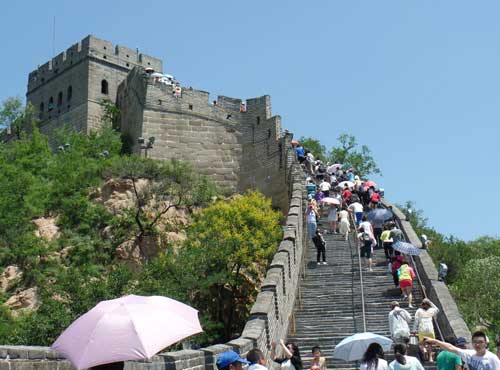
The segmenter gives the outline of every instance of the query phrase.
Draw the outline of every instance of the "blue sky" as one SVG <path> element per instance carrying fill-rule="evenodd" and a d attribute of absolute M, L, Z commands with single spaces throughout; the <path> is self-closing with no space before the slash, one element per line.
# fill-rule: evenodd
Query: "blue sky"
<path fill-rule="evenodd" d="M 446 234 L 452 234 L 467 240 L 486 234 L 496 236 L 500 234 L 496 213 L 500 206 L 500 196 L 496 187 L 500 183 L 498 143 L 500 139 L 499 111 L 500 107 L 500 1 L 438 1 L 251 1 L 94 1 L 76 2 L 32 1 L 3 3 L 0 18 L 0 38 L 3 51 L 0 61 L 0 100 L 16 95 L 24 96 L 29 72 L 52 57 L 53 18 L 56 17 L 56 54 L 90 34 L 163 59 L 165 72 L 175 75 L 182 84 L 226 96 L 248 98 L 267 94 L 271 95 L 274 114 L 282 115 L 283 125 L 297 136 L 311 136 L 319 139 L 328 147 L 335 145 L 338 134 L 345 132 L 355 135 L 360 143 L 368 145 L 384 175 L 375 179 L 385 188 L 387 198 L 397 204 L 411 199 L 424 211 L 432 226 Z"/>

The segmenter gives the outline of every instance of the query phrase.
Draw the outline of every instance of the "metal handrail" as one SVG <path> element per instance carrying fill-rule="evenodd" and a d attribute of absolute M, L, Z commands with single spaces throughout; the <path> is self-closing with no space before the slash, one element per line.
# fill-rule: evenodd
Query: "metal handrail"
<path fill-rule="evenodd" d="M 354 226 L 354 230 L 352 234 L 354 240 L 358 258 L 358 264 L 360 275 L 360 284 L 361 302 L 362 314 L 363 332 L 366 332 L 367 328 L 366 321 L 366 314 L 364 294 L 364 288 L 363 275 L 361 259 L 360 253 L 359 242 L 357 238 L 357 230 L 356 223 L 352 214 L 350 214 L 351 221 L 353 226 Z M 348 242 L 351 249 L 352 249 L 351 240 L 348 236 Z"/>

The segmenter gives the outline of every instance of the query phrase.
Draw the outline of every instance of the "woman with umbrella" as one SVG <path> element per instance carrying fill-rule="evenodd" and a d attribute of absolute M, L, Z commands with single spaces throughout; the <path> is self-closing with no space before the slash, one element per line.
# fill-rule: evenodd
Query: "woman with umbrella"
<path fill-rule="evenodd" d="M 361 365 L 359 370 L 388 370 L 388 364 L 384 357 L 384 353 L 383 349 L 381 345 L 377 343 L 371 343 L 368 347 L 363 356 Z"/>
<path fill-rule="evenodd" d="M 403 260 L 399 269 L 398 270 L 399 285 L 402 292 L 404 298 L 408 297 L 408 307 L 413 309 L 412 300 L 412 290 L 413 280 L 416 276 L 414 271 L 412 267 L 410 267 L 407 261 Z"/>

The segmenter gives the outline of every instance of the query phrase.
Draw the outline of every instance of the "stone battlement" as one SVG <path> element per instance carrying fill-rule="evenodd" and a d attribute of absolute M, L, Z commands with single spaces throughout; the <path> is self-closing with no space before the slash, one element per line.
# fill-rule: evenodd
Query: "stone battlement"
<path fill-rule="evenodd" d="M 89 35 L 82 40 L 76 43 L 30 73 L 28 81 L 28 94 L 32 91 L 46 83 L 85 59 L 90 58 L 120 67 L 124 70 L 130 70 L 136 65 L 153 68 L 156 71 L 161 72 L 163 67 L 161 60 L 138 52 L 126 47 L 118 45 L 114 46 L 111 42 Z"/>

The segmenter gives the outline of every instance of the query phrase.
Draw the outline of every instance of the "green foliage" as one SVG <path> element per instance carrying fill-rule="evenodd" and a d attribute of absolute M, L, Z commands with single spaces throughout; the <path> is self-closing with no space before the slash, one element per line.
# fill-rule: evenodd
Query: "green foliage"
<path fill-rule="evenodd" d="M 299 141 L 302 146 L 313 154 L 315 158 L 320 160 L 326 162 L 327 158 L 326 153 L 326 148 L 319 140 L 312 137 L 300 137 Z"/>
<path fill-rule="evenodd" d="M 335 163 L 340 163 L 344 165 L 344 168 L 354 168 L 360 177 L 365 177 L 371 174 L 380 174 L 381 172 L 373 158 L 370 150 L 366 145 L 362 145 L 360 149 L 355 137 L 349 134 L 343 133 L 337 139 L 340 145 L 331 149 L 329 155 L 330 162 Z"/>
<path fill-rule="evenodd" d="M 23 131 L 27 130 L 31 131 L 36 125 L 36 120 L 33 107 L 29 104 L 24 107 L 21 98 L 17 97 L 10 97 L 2 102 L 2 106 L 0 110 L 0 129 L 10 128 L 11 132 L 19 138 L 21 138 Z"/>
<path fill-rule="evenodd" d="M 24 108 L 20 97 L 10 97 L 2 102 L 2 106 L 0 110 L 0 128 L 3 128 L 15 126 L 16 124 L 23 115 L 24 111 Z"/>
<path fill-rule="evenodd" d="M 135 225 L 139 231 L 138 237 L 157 233 L 156 227 L 162 216 L 166 214 L 170 209 L 192 208 L 206 205 L 218 192 L 216 186 L 204 177 L 197 174 L 189 164 L 175 160 L 169 161 L 157 161 L 152 159 L 135 156 L 117 158 L 104 173 L 105 178 L 119 178 L 131 180 L 136 201 L 134 206 L 130 211 L 130 216 L 135 220 Z M 140 180 L 148 180 L 148 182 L 139 184 Z"/>
<path fill-rule="evenodd" d="M 489 237 L 481 237 L 469 242 L 463 241 L 453 236 L 445 236 L 427 225 L 427 221 L 422 210 L 417 209 L 414 202 L 406 202 L 404 206 L 398 206 L 403 210 L 409 208 L 413 210 L 411 214 L 410 221 L 418 235 L 426 234 L 431 243 L 429 247 L 429 252 L 436 266 L 443 261 L 448 267 L 448 273 L 446 280 L 463 316 L 470 328 L 474 328 L 478 325 L 485 325 L 492 331 L 497 333 L 500 328 L 500 298 L 494 293 L 500 291 L 500 239 Z"/>
<path fill-rule="evenodd" d="M 198 278 L 193 284 L 196 300 L 205 304 L 206 312 L 214 322 L 223 322 L 223 339 L 227 340 L 242 329 L 241 324 L 247 316 L 260 281 L 281 237 L 280 214 L 272 210 L 270 201 L 257 192 L 250 192 L 242 196 L 236 196 L 228 202 L 220 201 L 197 214 L 192 225 L 189 229 L 186 247 L 180 251 L 180 255 Z"/>
<path fill-rule="evenodd" d="M 312 152 L 315 157 L 325 162 L 327 161 L 331 163 L 340 163 L 344 165 L 344 168 L 354 168 L 360 177 L 365 178 L 371 174 L 382 174 L 376 163 L 369 148 L 365 145 L 359 145 L 355 137 L 346 133 L 342 133 L 337 139 L 340 145 L 332 147 L 329 151 L 318 139 L 310 137 L 302 137 L 298 140 L 304 148 Z"/>
<path fill-rule="evenodd" d="M 451 288 L 454 295 L 458 300 L 461 311 L 467 322 L 486 325 L 492 331 L 498 333 L 500 328 L 500 298 L 497 296 L 500 291 L 500 255 L 482 258 L 473 259 L 466 263 L 460 276 Z M 500 241 L 497 240 L 497 246 L 500 246 Z"/>
<path fill-rule="evenodd" d="M 51 149 L 45 136 L 34 126 L 29 131 L 19 131 L 19 139 L 0 146 L 0 261 L 3 266 L 15 264 L 23 271 L 22 278 L 4 295 L 0 295 L 0 304 L 16 290 L 37 287 L 40 306 L 36 311 L 14 316 L 6 306 L 0 305 L 0 344 L 50 345 L 71 322 L 102 300 L 111 299 L 127 294 L 154 294 L 165 295 L 192 305 L 200 310 L 200 316 L 205 332 L 196 339 L 203 345 L 228 339 L 241 330 L 269 261 L 276 249 L 281 235 L 280 214 L 272 210 L 270 201 L 258 193 L 250 193 L 214 203 L 221 190 L 185 163 L 177 161 L 157 161 L 136 156 L 122 156 L 120 136 L 108 123 L 99 131 L 86 136 L 66 129 L 57 132 L 55 150 Z M 187 229 L 187 239 L 184 245 L 174 247 L 163 242 L 159 255 L 133 269 L 117 260 L 116 249 L 122 242 L 140 238 L 143 234 L 161 236 L 173 227 L 161 222 L 161 216 L 173 207 L 194 213 L 192 225 Z M 97 188 L 110 178 L 130 180 L 135 188 L 135 204 L 116 216 L 95 200 L 98 195 Z M 61 233 L 57 240 L 49 241 L 36 237 L 33 218 L 54 216 Z M 114 112 L 106 120 L 112 121 Z M 177 231 L 185 226 L 177 225 Z"/>

